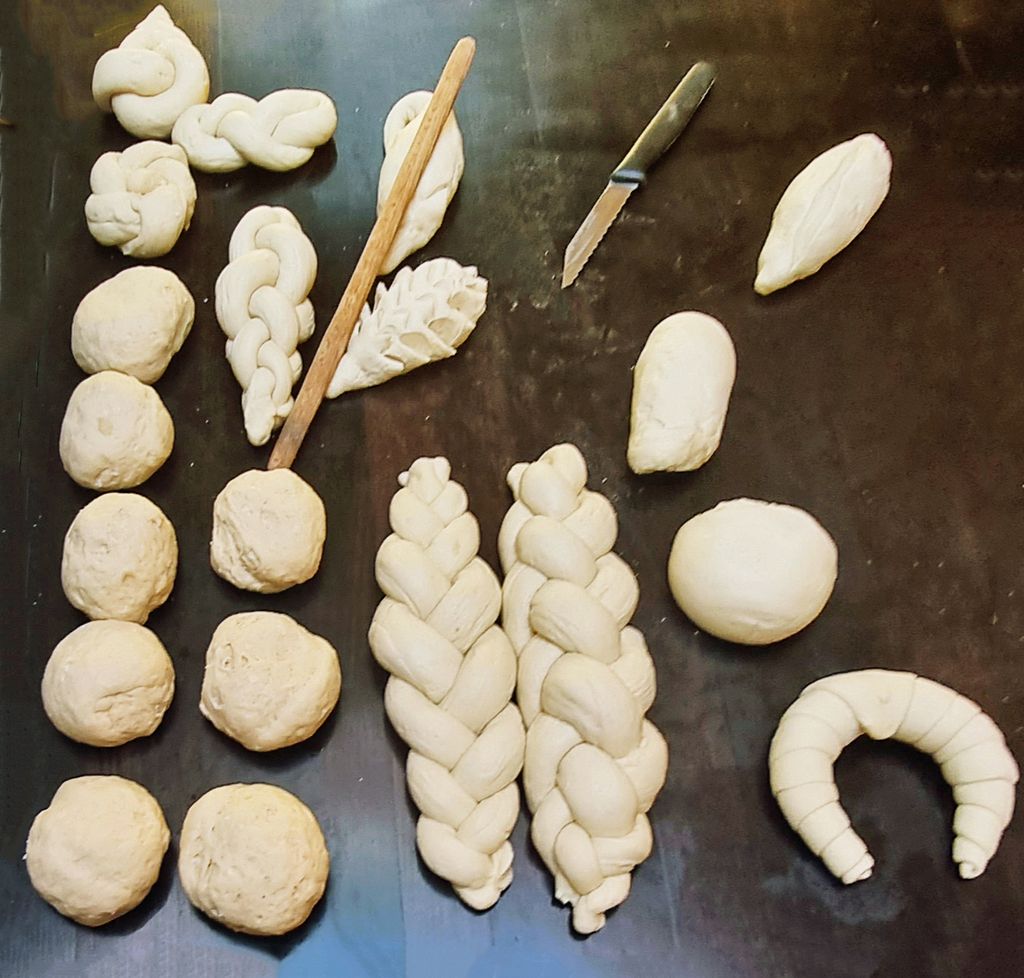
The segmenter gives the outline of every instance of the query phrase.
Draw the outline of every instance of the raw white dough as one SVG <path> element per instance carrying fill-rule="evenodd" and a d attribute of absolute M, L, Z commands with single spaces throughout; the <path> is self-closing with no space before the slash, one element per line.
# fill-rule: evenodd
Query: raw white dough
<path fill-rule="evenodd" d="M 274 171 L 286 171 L 299 167 L 309 160 L 315 148 L 329 141 L 337 128 L 337 111 L 331 99 L 323 92 L 303 89 L 284 89 L 272 92 L 258 101 L 246 95 L 231 93 L 222 94 L 209 104 L 195 105 L 184 110 L 173 129 L 172 141 L 183 148 L 191 165 L 198 170 L 221 173 L 239 169 L 249 163 Z"/>
<path fill-rule="evenodd" d="M 97 490 L 123 489 L 135 487 L 148 479 L 165 462 L 173 447 L 174 431 L 172 420 L 157 392 L 129 375 L 114 371 L 103 371 L 81 381 L 72 394 L 64 416 L 59 439 L 59 452 L 65 471 L 80 485 Z"/>
<path fill-rule="evenodd" d="M 79 365 L 87 374 L 109 369 L 132 375 L 144 383 L 153 384 L 162 376 L 174 354 L 179 350 L 191 330 L 195 310 L 194 301 L 188 290 L 172 271 L 154 266 L 136 266 L 125 270 L 99 284 L 82 299 L 73 318 L 71 337 L 72 354 Z"/>
<path fill-rule="evenodd" d="M 464 169 L 463 141 L 453 110 L 446 121 L 414 194 L 406 210 L 390 251 L 382 264 L 381 274 L 388 274 L 414 252 L 425 246 L 441 227 L 446 210 L 456 191 Z M 385 157 L 381 168 L 378 185 L 377 212 L 381 213 L 428 106 L 432 93 L 428 91 L 415 91 L 404 96 L 393 106 L 385 121 L 384 132 Z"/>
<path fill-rule="evenodd" d="M 147 790 L 135 782 L 116 776 L 84 776 L 65 781 L 57 790 L 48 806 L 35 817 L 28 836 L 25 859 L 32 885 L 42 898 L 64 915 L 86 926 L 101 926 L 136 907 L 144 899 L 156 881 L 171 837 L 159 804 Z"/>
<path fill-rule="evenodd" d="M 254 935 L 280 935 L 301 926 L 323 894 L 329 870 L 329 856 L 319 824 L 310 809 L 291 793 L 270 784 L 229 784 L 212 789 L 197 800 L 187 812 L 181 832 L 178 869 L 182 885 L 190 901 L 206 915 L 233 930 Z"/>
<path fill-rule="evenodd" d="M 183 30 L 177 27 L 164 7 L 158 4 L 117 47 L 104 53 L 96 63 L 92 80 L 93 98 L 103 111 L 112 111 L 125 129 L 139 138 L 160 139 L 169 135 L 176 120 L 187 107 L 205 102 L 209 94 L 209 73 L 204 59 Z"/>
<path fill-rule="evenodd" d="M 416 842 L 426 866 L 450 882 L 467 905 L 481 911 L 492 906 L 512 880 L 512 847 L 508 840 L 519 813 L 519 793 L 515 782 L 523 763 L 525 736 L 520 712 L 510 701 L 516 678 L 516 655 L 504 632 L 495 624 L 501 605 L 501 588 L 492 570 L 478 557 L 479 529 L 462 486 L 450 479 L 450 465 L 445 458 L 419 458 L 398 479 L 402 486 L 390 503 L 391 534 L 383 542 L 376 558 L 376 576 L 384 595 L 368 632 L 374 658 L 389 672 L 384 705 L 394 728 L 410 749 L 406 766 L 408 789 L 419 811 Z"/>
<path fill-rule="evenodd" d="M 151 501 L 137 494 L 112 492 L 96 498 L 79 511 L 66 534 L 61 569 L 62 586 L 70 603 L 93 619 L 117 619 L 144 624 L 150 612 L 165 602 L 172 589 L 176 573 L 178 550 L 174 529 L 162 511 Z"/>
<path fill-rule="evenodd" d="M 964 880 L 979 877 L 995 853 L 1014 809 L 1019 770 L 998 727 L 975 703 L 946 686 L 908 672 L 871 669 L 829 676 L 806 687 L 782 717 L 770 747 L 769 770 L 772 790 L 788 822 L 833 874 L 847 884 L 870 878 L 874 861 L 839 802 L 832 766 L 846 745 L 861 736 L 902 741 L 932 756 L 952 788 L 957 807 L 953 822 L 954 836 L 952 856 Z"/>
<path fill-rule="evenodd" d="M 653 840 L 647 813 L 665 780 L 668 754 L 664 737 L 645 716 L 657 690 L 654 664 L 641 633 L 629 624 L 640 594 L 631 568 L 611 550 L 617 535 L 616 513 L 606 497 L 586 489 L 587 466 L 578 448 L 565 444 L 548 449 L 535 463 L 514 465 L 507 479 L 516 499 L 502 523 L 498 544 L 505 577 L 503 592 L 503 625 L 519 657 L 517 699 L 528 729 L 523 784 L 533 819 L 531 834 L 538 853 L 554 876 L 556 899 L 573 905 L 573 927 L 580 933 L 592 933 L 605 925 L 605 913 L 628 897 L 632 870 L 650 854 Z"/>
<path fill-rule="evenodd" d="M 275 593 L 310 579 L 319 567 L 326 534 L 326 515 L 322 500 L 310 486 L 289 469 L 246 471 L 230 481 L 215 499 L 211 545 L 211 564 L 216 573 L 239 588 L 264 593 Z"/>
<path fill-rule="evenodd" d="M 302 361 L 296 346 L 310 337 L 314 329 L 314 311 L 308 296 L 317 272 L 317 254 L 294 216 L 285 208 L 260 205 L 246 213 L 233 231 L 229 245 L 229 263 L 218 277 L 215 289 L 217 318 L 227 338 L 225 351 L 235 378 L 243 388 L 242 403 L 247 438 L 254 445 L 264 445 L 293 408 L 292 387 L 301 373 Z"/>
<path fill-rule="evenodd" d="M 764 645 L 783 640 L 804 628 L 820 614 L 832 592 L 838 571 L 838 551 L 830 535 L 812 515 L 794 506 L 742 498 L 723 502 L 685 522 L 675 536 L 668 563 L 668 582 L 678 605 L 698 627 L 722 639 L 743 644 Z"/>
<path fill-rule="evenodd" d="M 892 162 L 886 144 L 874 133 L 865 133 L 831 148 L 811 161 L 790 183 L 775 209 L 770 230 L 759 257 L 755 289 L 760 295 L 767 295 L 815 272 L 854 240 L 881 205 L 889 190 Z"/>
<path fill-rule="evenodd" d="M 373 386 L 426 364 L 452 356 L 473 330 L 486 305 L 487 281 L 478 275 L 476 267 L 463 267 L 451 259 L 439 258 L 421 264 L 414 270 L 406 266 L 398 272 L 390 288 L 378 283 L 373 311 L 365 305 L 327 392 L 332 398 L 349 391 Z"/>
<path fill-rule="evenodd" d="M 711 316 L 698 312 L 682 312 L 668 317 L 654 327 L 634 368 L 631 422 L 627 456 L 631 469 L 639 474 L 661 471 L 689 471 L 701 467 L 717 449 L 721 438 L 736 371 L 736 358 L 733 344 L 725 327 Z"/>
<path fill-rule="evenodd" d="M 208 647 L 199 710 L 219 730 L 254 751 L 270 751 L 300 742 L 313 735 L 337 704 L 341 687 L 341 672 L 336 651 L 326 640 L 312 633 L 284 614 L 260 611 L 231 615 L 218 626 Z"/>
<path fill-rule="evenodd" d="M 183 231 L 189 227 L 196 202 L 196 189 L 182 148 L 157 141 L 145 141 L 130 146 L 122 152 L 106 152 L 98 158 L 90 174 L 91 194 L 84 205 L 89 232 L 100 244 L 118 247 L 123 254 L 140 258 L 160 257 L 170 251 Z"/>
<path fill-rule="evenodd" d="M 83 624 L 68 635 L 55 647 L 45 669 L 41 686 L 43 704 L 46 714 L 57 729 L 76 741 L 98 747 L 113 747 L 153 733 L 159 725 L 174 693 L 174 668 L 164 646 L 152 631 L 131 621 L 101 620 Z"/>

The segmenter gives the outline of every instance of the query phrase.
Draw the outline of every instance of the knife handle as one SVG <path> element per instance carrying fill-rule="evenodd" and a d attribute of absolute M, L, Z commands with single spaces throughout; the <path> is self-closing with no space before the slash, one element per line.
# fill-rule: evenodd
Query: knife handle
<path fill-rule="evenodd" d="M 715 68 L 708 63 L 702 61 L 693 65 L 638 138 L 632 147 L 611 175 L 611 182 L 639 184 L 645 180 L 648 171 L 677 139 L 710 89 L 715 79 Z"/>

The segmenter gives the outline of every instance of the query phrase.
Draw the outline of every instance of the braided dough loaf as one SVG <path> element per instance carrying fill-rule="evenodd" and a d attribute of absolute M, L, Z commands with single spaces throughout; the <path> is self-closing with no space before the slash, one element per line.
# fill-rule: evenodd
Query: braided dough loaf
<path fill-rule="evenodd" d="M 450 882 L 467 905 L 479 910 L 492 906 L 512 880 L 512 849 L 508 839 L 519 812 L 519 794 L 515 782 L 523 763 L 524 734 L 520 711 L 509 702 L 517 674 L 515 654 L 503 631 L 495 623 L 501 604 L 500 586 L 493 572 L 478 555 L 479 529 L 462 487 L 450 479 L 450 465 L 445 458 L 419 458 L 398 478 L 402 486 L 390 504 L 391 535 L 382 543 L 376 559 L 376 577 L 384 594 L 368 633 L 374 657 L 389 673 L 384 702 L 391 724 L 410 748 L 407 763 L 408 789 L 421 813 L 417 827 L 417 845 L 427 867 Z"/>
<path fill-rule="evenodd" d="M 176 26 L 164 7 L 158 4 L 116 48 L 102 54 L 95 67 L 92 82 L 93 97 L 102 110 L 114 113 L 123 128 L 139 138 L 158 139 L 167 137 L 179 116 L 190 106 L 205 102 L 209 94 L 209 74 L 204 58 L 184 32 Z"/>
<path fill-rule="evenodd" d="M 349 391 L 373 386 L 432 362 L 453 356 L 473 330 L 486 305 L 487 281 L 478 275 L 476 267 L 463 267 L 451 259 L 439 258 L 421 264 L 414 270 L 406 266 L 397 273 L 390 288 L 378 283 L 374 308 L 364 307 L 344 355 L 328 388 L 327 395 L 332 398 Z"/>
<path fill-rule="evenodd" d="M 215 288 L 216 316 L 228 340 L 224 349 L 235 378 L 243 388 L 242 403 L 247 438 L 255 446 L 263 445 L 288 415 L 293 407 L 292 386 L 299 378 L 303 364 L 296 346 L 310 337 L 314 329 L 314 311 L 308 296 L 317 272 L 316 252 L 292 213 L 285 208 L 260 205 L 249 211 L 238 223 L 229 241 L 229 263 L 218 277 Z"/>
<path fill-rule="evenodd" d="M 288 171 L 303 165 L 311 158 L 314 149 L 330 140 L 337 128 L 337 111 L 331 99 L 322 92 L 304 89 L 282 89 L 271 93 L 258 101 L 248 96 L 235 93 L 222 94 L 209 104 L 194 105 L 186 109 L 174 124 L 172 140 L 184 150 L 193 168 L 209 172 L 227 172 L 236 170 L 249 163 L 274 171 Z"/>
<path fill-rule="evenodd" d="M 499 551 L 506 577 L 503 589 L 503 624 L 519 657 L 517 697 L 528 730 L 524 770 L 525 798 L 534 815 L 531 838 L 555 879 L 555 895 L 561 902 L 573 904 L 573 926 L 580 933 L 593 933 L 605 924 L 605 912 L 623 902 L 629 894 L 632 869 L 650 854 L 653 834 L 646 814 L 665 780 L 668 754 L 665 739 L 645 715 L 655 696 L 655 669 L 641 632 L 628 625 L 639 597 L 637 581 L 630 567 L 611 550 L 617 535 L 616 513 L 606 497 L 586 489 L 587 467 L 577 447 L 565 444 L 548 449 L 535 463 L 514 465 L 507 478 L 516 499 L 500 528 Z"/>
<path fill-rule="evenodd" d="M 829 676 L 807 686 L 783 715 L 771 744 L 769 762 L 771 788 L 788 822 L 833 874 L 847 884 L 870 878 L 874 861 L 839 802 L 832 765 L 845 747 L 864 733 L 875 740 L 896 739 L 931 755 L 953 789 L 956 803 L 952 856 L 963 879 L 974 879 L 985 870 L 1013 813 L 1019 771 L 1000 730 L 978 705 L 948 687 L 909 672 L 872 669 Z"/>
<path fill-rule="evenodd" d="M 408 206 L 391 248 L 381 267 L 381 274 L 387 274 L 414 252 L 425 246 L 441 226 L 446 210 L 456 191 L 464 169 L 463 141 L 453 110 L 446 121 L 412 199 Z M 421 123 L 432 94 L 428 91 L 417 91 L 408 94 L 395 103 L 385 120 L 384 133 L 385 156 L 379 176 L 377 210 L 380 214 Z"/>
<path fill-rule="evenodd" d="M 156 141 L 145 141 L 130 146 L 122 152 L 107 152 L 98 158 L 90 173 L 91 194 L 84 205 L 89 232 L 102 245 L 119 247 L 123 254 L 141 258 L 159 257 L 170 251 L 183 231 L 189 227 L 196 201 L 196 190 L 184 152 L 179 147 Z"/>

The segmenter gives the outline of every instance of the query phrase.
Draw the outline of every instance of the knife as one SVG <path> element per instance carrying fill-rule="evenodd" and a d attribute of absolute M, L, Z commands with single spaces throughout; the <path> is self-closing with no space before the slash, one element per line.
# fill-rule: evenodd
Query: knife
<path fill-rule="evenodd" d="M 608 185 L 599 197 L 570 242 L 565 252 L 562 277 L 562 289 L 572 285 L 630 195 L 645 181 L 648 172 L 679 136 L 708 93 L 715 79 L 715 67 L 705 62 L 697 62 L 686 74 L 641 134 L 627 154 L 611 174 Z"/>

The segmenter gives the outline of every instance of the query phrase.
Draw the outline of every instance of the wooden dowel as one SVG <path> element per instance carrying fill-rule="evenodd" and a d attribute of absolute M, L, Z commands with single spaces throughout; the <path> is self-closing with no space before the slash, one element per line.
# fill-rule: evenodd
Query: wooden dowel
<path fill-rule="evenodd" d="M 464 37 L 457 42 L 445 66 L 408 153 L 401 166 L 391 191 L 371 231 L 355 269 L 336 310 L 328 325 L 293 406 L 271 453 L 268 469 L 286 468 L 291 466 L 345 351 L 361 310 L 378 275 L 382 263 L 390 250 L 406 209 L 417 187 L 473 60 L 476 45 L 472 38 Z"/>

